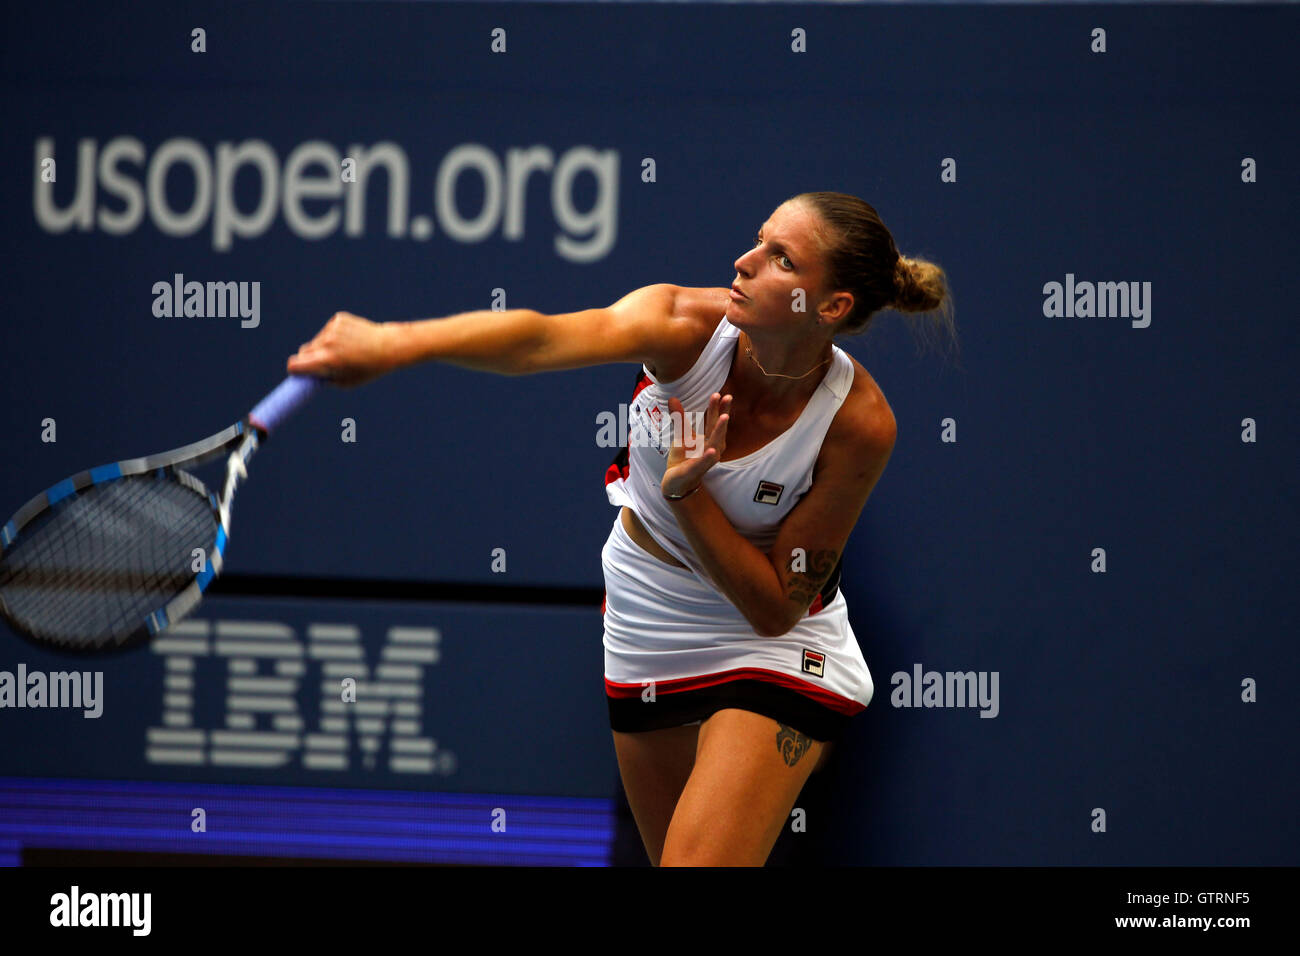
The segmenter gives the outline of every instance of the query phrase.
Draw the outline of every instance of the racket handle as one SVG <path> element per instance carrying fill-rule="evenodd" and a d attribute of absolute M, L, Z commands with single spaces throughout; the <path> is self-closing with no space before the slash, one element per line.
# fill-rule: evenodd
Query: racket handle
<path fill-rule="evenodd" d="M 271 392 L 254 407 L 249 416 L 253 424 L 264 432 L 270 433 L 308 400 L 321 384 L 322 380 L 314 377 L 299 375 L 289 375 Z"/>

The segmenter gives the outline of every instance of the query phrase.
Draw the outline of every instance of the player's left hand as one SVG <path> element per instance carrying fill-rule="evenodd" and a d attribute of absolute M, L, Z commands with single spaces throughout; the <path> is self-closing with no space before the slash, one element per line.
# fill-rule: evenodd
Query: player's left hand
<path fill-rule="evenodd" d="M 724 450 L 732 396 L 715 393 L 711 396 L 705 419 L 703 435 L 695 432 L 677 397 L 669 397 L 669 409 L 673 430 L 672 442 L 661 486 L 662 493 L 676 495 L 685 494 L 698 486 L 706 472 L 719 461 Z M 691 450 L 688 456 L 687 444 Z"/>

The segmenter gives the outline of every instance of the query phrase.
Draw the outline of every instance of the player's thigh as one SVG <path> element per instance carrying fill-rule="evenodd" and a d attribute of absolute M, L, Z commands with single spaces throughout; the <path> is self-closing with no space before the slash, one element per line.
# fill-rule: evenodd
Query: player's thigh
<path fill-rule="evenodd" d="M 629 733 L 612 731 L 616 753 L 625 792 L 651 862 L 658 866 L 665 835 L 678 800 L 693 767 L 700 726 L 695 724 L 650 731 Z"/>
<path fill-rule="evenodd" d="M 670 823 L 661 858 L 661 865 L 762 866 L 766 861 L 806 781 L 827 746 L 771 718 L 731 707 L 717 712 L 702 724 L 694 766 Z"/>

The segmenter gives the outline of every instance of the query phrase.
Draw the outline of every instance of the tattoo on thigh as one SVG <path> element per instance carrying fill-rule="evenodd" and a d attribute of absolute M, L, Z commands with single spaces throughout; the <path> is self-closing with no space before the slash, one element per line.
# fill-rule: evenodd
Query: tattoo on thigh
<path fill-rule="evenodd" d="M 779 729 L 776 739 L 777 749 L 788 766 L 793 767 L 809 749 L 812 743 L 812 738 L 799 732 L 793 728 L 783 724 L 779 724 Z"/>

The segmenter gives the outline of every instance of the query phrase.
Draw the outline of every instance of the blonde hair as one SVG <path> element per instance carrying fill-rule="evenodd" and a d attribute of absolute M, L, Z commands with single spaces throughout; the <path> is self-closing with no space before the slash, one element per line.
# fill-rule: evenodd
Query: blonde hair
<path fill-rule="evenodd" d="M 854 305 L 835 334 L 853 336 L 865 331 L 876 313 L 885 308 L 918 315 L 921 320 L 912 324 L 922 341 L 931 341 L 935 332 L 951 343 L 955 351 L 959 346 L 953 315 L 952 295 L 943 268 L 925 259 L 902 257 L 888 228 L 871 205 L 850 194 L 825 191 L 800 193 L 786 201 L 803 203 L 819 217 L 823 227 L 815 231 L 825 260 L 827 290 L 846 290 L 853 295 Z"/>

